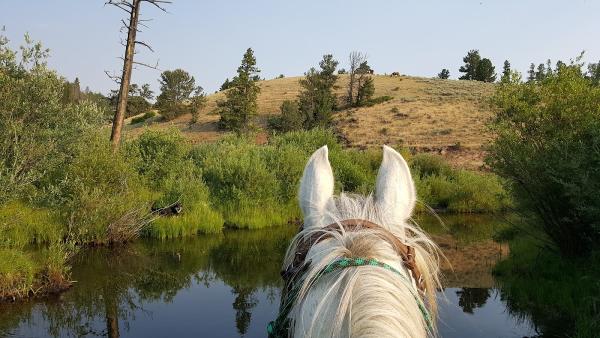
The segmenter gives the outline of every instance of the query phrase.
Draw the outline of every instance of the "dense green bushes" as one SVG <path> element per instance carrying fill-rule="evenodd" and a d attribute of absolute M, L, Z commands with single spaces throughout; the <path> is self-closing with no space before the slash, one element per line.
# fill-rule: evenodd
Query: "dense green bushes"
<path fill-rule="evenodd" d="M 557 70 L 538 82 L 523 83 L 515 76 L 500 85 L 494 99 L 498 112 L 491 126 L 497 137 L 490 148 L 488 162 L 495 172 L 510 181 L 519 205 L 535 214 L 544 231 L 564 254 L 575 256 L 587 255 L 600 247 L 600 145 L 600 89 L 584 76 L 580 65 L 574 64 L 568 66 L 563 64 Z"/>
<path fill-rule="evenodd" d="M 496 212 L 504 210 L 511 206 L 511 201 L 503 187 L 502 183 L 496 175 L 453 169 L 438 156 L 426 154 L 420 154 L 411 158 L 410 162 L 417 187 L 417 192 L 421 201 L 434 209 L 462 213 L 485 212 Z"/>

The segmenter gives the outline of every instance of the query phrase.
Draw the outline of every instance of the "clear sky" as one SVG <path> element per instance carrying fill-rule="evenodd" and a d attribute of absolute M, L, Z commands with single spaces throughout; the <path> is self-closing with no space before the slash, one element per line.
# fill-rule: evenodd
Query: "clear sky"
<path fill-rule="evenodd" d="M 514 68 L 525 73 L 530 62 L 540 63 L 549 58 L 569 60 L 585 49 L 587 62 L 597 62 L 600 58 L 600 1 L 584 0 L 559 1 L 487 0 L 462 1 L 338 0 L 284 1 L 280 0 L 173 0 L 173 4 L 167 6 L 169 13 L 163 13 L 146 4 L 142 9 L 142 17 L 154 19 L 139 37 L 153 46 L 155 54 L 142 50 L 136 60 L 154 64 L 158 60 L 160 69 L 182 68 L 190 72 L 209 93 L 217 89 L 225 78 L 233 76 L 246 48 L 253 47 L 263 77 L 272 78 L 280 74 L 291 76 L 300 75 L 318 62 L 323 54 L 332 53 L 344 68 L 350 51 L 357 50 L 368 54 L 370 63 L 377 73 L 394 72 L 419 76 L 434 76 L 443 68 L 450 69 L 452 79 L 457 77 L 462 58 L 469 49 L 479 49 L 482 56 L 490 58 L 500 72 L 504 60 L 509 59 Z M 26 32 L 51 49 L 50 65 L 71 80 L 79 76 L 82 86 L 105 93 L 116 86 L 103 71 L 120 71 L 123 48 L 120 44 L 119 22 L 125 13 L 112 6 L 103 6 L 104 0 L 0 0 L 0 26 L 4 26 L 13 46 L 17 46 Z M 159 71 L 139 68 L 132 75 L 135 83 L 149 83 L 157 90 Z"/>

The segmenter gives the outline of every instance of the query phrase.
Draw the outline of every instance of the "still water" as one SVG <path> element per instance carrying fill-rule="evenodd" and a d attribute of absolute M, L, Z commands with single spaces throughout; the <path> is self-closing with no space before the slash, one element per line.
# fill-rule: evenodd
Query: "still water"
<path fill-rule="evenodd" d="M 227 231 L 219 236 L 203 236 L 191 239 L 165 242 L 142 240 L 125 247 L 109 250 L 105 248 L 87 250 L 76 258 L 73 268 L 74 287 L 61 295 L 40 301 L 0 305 L 0 336 L 23 337 L 266 337 L 266 324 L 276 316 L 281 286 L 279 268 L 288 242 L 295 232 L 294 227 L 279 227 L 260 231 Z M 446 263 L 443 269 L 446 275 L 444 290 L 440 291 L 440 333 L 442 337 L 527 337 L 536 335 L 533 325 L 521 316 L 515 316 L 507 309 L 501 290 L 497 289 L 490 271 L 494 263 L 505 254 L 505 248 L 487 239 L 494 229 L 494 223 L 486 219 L 462 218 L 444 228 L 434 225 L 425 228 L 435 236 L 453 266 L 453 272 Z"/>

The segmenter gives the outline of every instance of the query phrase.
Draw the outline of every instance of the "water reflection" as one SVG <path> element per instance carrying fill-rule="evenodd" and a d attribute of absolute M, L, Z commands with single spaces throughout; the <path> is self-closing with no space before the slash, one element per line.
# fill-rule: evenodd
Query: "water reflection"
<path fill-rule="evenodd" d="M 462 309 L 466 313 L 473 314 L 474 309 L 483 307 L 486 303 L 491 294 L 491 289 L 487 288 L 462 288 L 455 293 L 459 298 L 458 304 Z"/>
<path fill-rule="evenodd" d="M 44 301 L 0 305 L 0 336 L 9 335 L 28 337 L 88 337 L 97 336 L 120 337 L 170 336 L 251 337 L 264 337 L 266 323 L 274 317 L 277 311 L 281 284 L 279 270 L 288 241 L 296 231 L 292 226 L 258 231 L 228 231 L 220 236 L 210 236 L 178 241 L 140 241 L 122 248 L 87 250 L 77 258 L 73 268 L 73 276 L 77 283 L 70 291 Z M 451 302 L 442 305 L 442 323 L 440 327 L 442 337 L 480 336 L 486 332 L 491 337 L 505 328 L 513 328 L 513 333 L 528 334 L 532 331 L 527 323 L 519 324 L 507 312 L 504 304 L 490 285 L 489 268 L 485 272 L 488 276 L 475 278 L 465 273 L 461 273 L 447 281 L 448 289 L 442 291 Z M 464 242 L 458 241 L 448 245 L 457 252 L 464 249 Z M 471 267 L 478 275 L 483 272 Z"/>

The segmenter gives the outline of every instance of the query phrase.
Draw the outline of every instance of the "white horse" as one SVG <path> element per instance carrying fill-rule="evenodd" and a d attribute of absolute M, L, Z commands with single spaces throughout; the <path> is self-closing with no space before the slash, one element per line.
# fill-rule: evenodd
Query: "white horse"
<path fill-rule="evenodd" d="M 284 264 L 284 277 L 286 285 L 278 318 L 268 326 L 270 337 L 424 337 L 437 335 L 435 327 L 437 308 L 435 292 L 439 286 L 438 249 L 422 230 L 409 220 L 416 202 L 415 187 L 407 164 L 400 154 L 384 145 L 383 161 L 378 173 L 375 194 L 364 197 L 344 194 L 334 196 L 334 177 L 328 158 L 328 150 L 325 145 L 313 154 L 306 165 L 300 186 L 299 199 L 304 218 L 304 225 L 288 249 Z"/>

